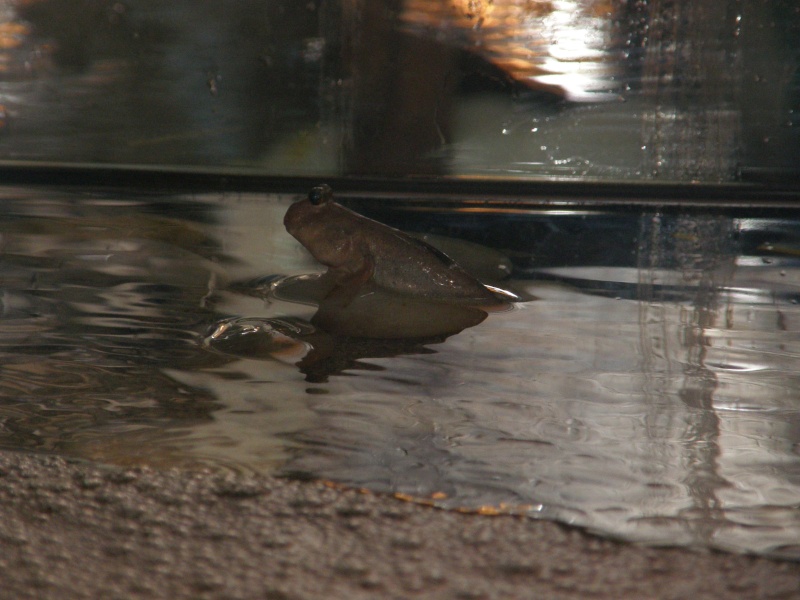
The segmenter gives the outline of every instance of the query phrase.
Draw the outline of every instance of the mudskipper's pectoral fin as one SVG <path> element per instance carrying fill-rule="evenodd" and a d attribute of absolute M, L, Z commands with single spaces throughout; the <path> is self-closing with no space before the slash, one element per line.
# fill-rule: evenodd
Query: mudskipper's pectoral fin
<path fill-rule="evenodd" d="M 365 257 L 356 270 L 330 269 L 326 275 L 332 277 L 335 283 L 322 302 L 331 308 L 345 308 L 358 296 L 368 292 L 368 288 L 374 273 L 374 263 L 371 257 Z"/>

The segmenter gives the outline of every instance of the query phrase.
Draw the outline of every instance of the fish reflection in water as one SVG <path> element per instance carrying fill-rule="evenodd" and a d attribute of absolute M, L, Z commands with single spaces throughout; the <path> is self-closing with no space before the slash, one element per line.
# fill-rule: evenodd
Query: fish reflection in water
<path fill-rule="evenodd" d="M 434 336 L 420 338 L 385 340 L 334 335 L 315 327 L 305 320 L 290 317 L 261 319 L 244 317 L 230 319 L 219 323 L 205 340 L 206 347 L 225 355 L 250 359 L 261 358 L 295 364 L 309 383 L 325 383 L 329 376 L 352 370 L 381 370 L 381 368 L 363 360 L 413 354 L 429 354 L 434 352 L 428 345 L 443 342 L 448 336 Z"/>
<path fill-rule="evenodd" d="M 356 367 L 367 368 L 358 359 L 432 352 L 426 345 L 442 342 L 450 336 L 481 323 L 490 312 L 505 309 L 516 296 L 502 290 L 485 286 L 440 250 L 419 239 L 355 213 L 334 202 L 329 186 L 319 186 L 312 189 L 308 197 L 291 205 L 284 220 L 287 231 L 300 241 L 316 259 L 329 268 L 324 274 L 277 278 L 268 282 L 266 295 L 294 302 L 315 304 L 318 310 L 308 323 L 296 318 L 225 320 L 204 341 L 209 348 L 237 356 L 300 357 L 297 365 L 310 381 L 325 381 L 328 375 Z"/>

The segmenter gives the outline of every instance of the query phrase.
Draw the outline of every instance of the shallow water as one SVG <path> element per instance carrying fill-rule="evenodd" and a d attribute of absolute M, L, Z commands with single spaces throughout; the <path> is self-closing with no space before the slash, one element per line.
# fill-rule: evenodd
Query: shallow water
<path fill-rule="evenodd" d="M 800 559 L 800 381 L 795 364 L 800 353 L 800 214 L 776 217 L 765 211 L 662 213 L 654 211 L 419 211 L 362 203 L 374 215 L 405 227 L 473 242 L 451 242 L 447 250 L 482 274 L 512 272 L 501 284 L 527 299 L 448 339 L 390 341 L 325 338 L 332 351 L 308 368 L 295 365 L 320 338 L 305 338 L 315 307 L 281 292 L 279 277 L 320 272 L 310 256 L 283 229 L 281 218 L 292 198 L 262 195 L 124 196 L 95 191 L 7 188 L 1 190 L 0 446 L 53 453 L 116 464 L 215 468 L 310 475 L 427 500 L 443 507 L 509 511 L 581 525 L 608 535 L 651 543 L 704 546 Z"/>

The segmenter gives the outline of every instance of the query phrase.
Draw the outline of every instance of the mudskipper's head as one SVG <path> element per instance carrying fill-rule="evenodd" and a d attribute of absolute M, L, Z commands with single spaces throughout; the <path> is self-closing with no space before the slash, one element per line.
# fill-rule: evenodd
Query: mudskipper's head
<path fill-rule="evenodd" d="M 324 184 L 312 188 L 307 197 L 291 205 L 287 211 L 284 220 L 285 229 L 294 237 L 319 261 L 328 266 L 339 266 L 353 260 L 352 252 L 351 235 L 357 228 L 356 217 L 351 213 L 333 201 L 333 192 L 329 186 Z"/>
<path fill-rule="evenodd" d="M 289 207 L 284 218 L 284 225 L 288 232 L 304 244 L 306 243 L 297 234 L 324 219 L 329 207 L 333 202 L 333 192 L 329 185 L 322 184 L 311 189 L 306 199 L 296 202 Z"/>

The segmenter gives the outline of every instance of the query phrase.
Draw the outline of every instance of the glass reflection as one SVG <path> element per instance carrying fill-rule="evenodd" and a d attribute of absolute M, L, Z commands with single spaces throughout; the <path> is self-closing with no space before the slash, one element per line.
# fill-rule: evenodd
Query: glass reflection
<path fill-rule="evenodd" d="M 406 30 L 414 33 L 451 41 L 486 58 L 514 79 L 526 85 L 556 93 L 574 101 L 599 101 L 617 98 L 612 89 L 619 85 L 615 77 L 620 63 L 610 54 L 613 11 L 612 3 L 594 0 L 564 1 L 495 0 L 490 2 L 473 1 L 439 2 L 428 0 L 406 0 L 400 18 Z"/>
<path fill-rule="evenodd" d="M 587 0 L 527 1 L 366 0 L 348 3 L 230 0 L 210 4 L 181 0 L 167 4 L 138 0 L 125 3 L 52 0 L 36 0 L 0 6 L 0 160 L 189 166 L 285 175 L 433 175 L 706 182 L 753 180 L 788 183 L 796 181 L 799 134 L 800 17 L 790 0 L 674 3 Z"/>

